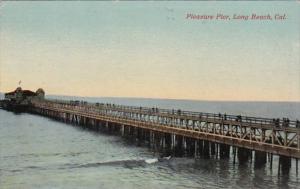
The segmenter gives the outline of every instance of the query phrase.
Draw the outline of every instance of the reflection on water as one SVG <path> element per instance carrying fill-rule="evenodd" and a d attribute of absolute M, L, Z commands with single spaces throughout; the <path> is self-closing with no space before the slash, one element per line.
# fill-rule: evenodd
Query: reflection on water
<path fill-rule="evenodd" d="M 0 188 L 125 188 L 300 188 L 300 177 L 296 172 L 296 161 L 292 161 L 291 168 L 288 173 L 282 172 L 279 176 L 277 167 L 279 160 L 277 156 L 273 157 L 272 169 L 269 162 L 259 167 L 255 167 L 253 158 L 248 160 L 244 164 L 238 163 L 238 158 L 234 161 L 231 153 L 231 158 L 227 159 L 201 158 L 196 159 L 183 157 L 162 158 L 144 146 L 138 146 L 118 136 L 93 132 L 38 116 L 27 114 L 16 114 L 0 110 Z"/>

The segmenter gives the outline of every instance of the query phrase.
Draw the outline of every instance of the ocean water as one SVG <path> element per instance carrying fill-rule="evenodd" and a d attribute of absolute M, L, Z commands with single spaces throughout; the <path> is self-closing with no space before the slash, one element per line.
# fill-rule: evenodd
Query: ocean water
<path fill-rule="evenodd" d="M 158 161 L 159 154 L 153 152 L 145 146 L 138 146 L 126 140 L 120 136 L 111 135 L 104 133 L 86 130 L 81 128 L 56 121 L 45 117 L 23 113 L 18 114 L 5 111 L 0 109 L 0 189 L 12 188 L 10 189 L 20 188 L 24 189 L 41 188 L 75 189 L 80 188 L 106 188 L 110 189 L 119 188 L 154 188 L 232 188 L 300 188 L 300 175 L 296 174 L 295 161 L 292 161 L 292 167 L 288 175 L 277 175 L 277 169 L 278 157 L 274 157 L 273 168 L 272 171 L 267 163 L 265 167 L 255 168 L 253 164 L 234 164 L 232 158 L 227 160 L 180 157 L 173 157 L 168 160 Z M 164 108 L 178 108 L 189 110 L 213 112 L 242 113 L 248 115 L 262 115 L 262 117 L 280 117 L 299 118 L 300 103 L 269 103 L 213 102 L 143 99 L 100 98 L 85 99 L 85 100 L 137 106 L 156 106 Z"/>

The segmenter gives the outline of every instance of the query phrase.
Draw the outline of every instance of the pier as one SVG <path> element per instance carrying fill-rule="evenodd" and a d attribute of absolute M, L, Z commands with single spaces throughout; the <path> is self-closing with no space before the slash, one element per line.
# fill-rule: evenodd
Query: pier
<path fill-rule="evenodd" d="M 47 116 L 55 117 L 61 119 L 66 122 L 71 122 L 87 124 L 88 123 L 95 127 L 104 124 L 108 127 L 112 125 L 116 126 L 123 130 L 127 127 L 145 129 L 166 134 L 194 139 L 203 140 L 254 150 L 280 155 L 296 158 L 300 158 L 300 128 L 297 128 L 296 121 L 289 121 L 288 125 L 281 120 L 277 123 L 274 119 L 217 114 L 176 110 L 172 110 L 153 108 L 123 106 L 108 104 L 89 104 L 85 103 L 75 104 L 68 101 L 48 100 L 33 100 L 30 111 Z"/>
<path fill-rule="evenodd" d="M 273 155 L 279 155 L 279 166 L 284 170 L 291 168 L 291 158 L 296 159 L 296 169 L 298 173 L 298 160 L 300 157 L 300 134 L 299 121 L 291 121 L 287 119 L 274 119 L 242 116 L 240 115 L 230 115 L 167 109 L 139 107 L 99 103 L 92 103 L 73 101 L 53 100 L 41 98 L 32 98 L 27 105 L 26 112 L 37 114 L 45 116 L 68 123 L 77 125 L 94 130 L 105 130 L 119 133 L 135 140 L 148 143 L 153 149 L 158 150 L 166 155 L 185 155 L 197 157 L 199 156 L 206 157 L 229 158 L 231 152 L 236 162 L 236 158 L 239 163 L 255 160 L 256 166 L 262 166 L 268 162 L 272 168 Z M 4 107 L 5 101 L 1 101 L 0 106 Z"/>

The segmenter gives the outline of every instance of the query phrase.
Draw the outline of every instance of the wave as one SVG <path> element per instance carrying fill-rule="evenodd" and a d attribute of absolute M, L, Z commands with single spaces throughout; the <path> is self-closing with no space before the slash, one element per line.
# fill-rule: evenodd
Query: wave
<path fill-rule="evenodd" d="M 107 166 L 120 166 L 129 167 L 144 166 L 145 164 L 145 160 L 118 160 L 114 161 L 100 162 L 90 163 L 89 163 L 78 165 L 71 168 L 88 168 L 92 167 Z"/>
<path fill-rule="evenodd" d="M 146 159 L 145 162 L 149 164 L 155 163 L 158 162 L 158 158 L 154 158 L 152 159 Z"/>
<path fill-rule="evenodd" d="M 67 163 L 65 164 L 52 167 L 48 167 L 38 166 L 33 165 L 24 167 L 24 169 L 4 170 L 2 171 L 18 172 L 22 172 L 29 169 L 34 170 L 34 169 L 41 170 L 60 169 L 66 170 L 67 169 L 86 168 L 94 168 L 104 166 L 118 166 L 128 168 L 140 167 L 144 167 L 148 165 L 149 164 L 154 164 L 158 162 L 163 162 L 171 159 L 170 155 L 169 157 L 158 158 L 140 159 L 132 159 L 118 160 L 112 161 L 100 162 L 81 164 L 75 164 Z"/>
<path fill-rule="evenodd" d="M 168 160 L 172 159 L 171 158 L 171 156 L 167 156 L 169 157 L 156 158 L 150 159 L 146 159 L 145 162 L 149 164 L 156 163 L 156 162 L 160 162 Z"/>
<path fill-rule="evenodd" d="M 172 157 L 165 157 L 163 158 L 158 158 L 140 159 L 118 160 L 112 161 L 100 162 L 90 163 L 78 165 L 72 165 L 68 168 L 86 168 L 104 166 L 121 166 L 129 168 L 140 166 L 145 166 L 148 164 L 153 164 L 159 162 L 166 161 L 164 160 L 168 160 Z"/>

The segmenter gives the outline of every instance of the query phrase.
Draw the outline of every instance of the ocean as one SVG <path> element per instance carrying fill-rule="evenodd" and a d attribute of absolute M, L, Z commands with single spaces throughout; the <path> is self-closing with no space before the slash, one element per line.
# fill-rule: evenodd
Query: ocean
<path fill-rule="evenodd" d="M 89 130 L 59 122 L 45 117 L 23 113 L 8 112 L 0 109 L 0 189 L 7 189 L 23 188 L 25 189 L 40 188 L 50 189 L 103 188 L 111 189 L 120 188 L 128 189 L 135 188 L 152 189 L 175 188 L 300 188 L 300 175 L 296 173 L 294 159 L 289 175 L 278 175 L 277 171 L 278 157 L 274 156 L 273 169 L 270 169 L 269 165 L 255 169 L 253 164 L 249 163 L 241 165 L 233 162 L 232 158 L 223 160 L 185 157 L 173 157 L 158 162 L 159 154 L 152 151 L 146 146 L 140 146 L 119 136 Z M 230 114 L 240 114 L 244 115 L 277 118 L 287 117 L 292 120 L 300 119 L 300 102 L 224 102 L 152 99 L 118 98 L 93 98 L 48 96 L 48 98 L 73 99 L 85 100 L 91 102 L 99 102 L 138 106 L 155 107 Z"/>

